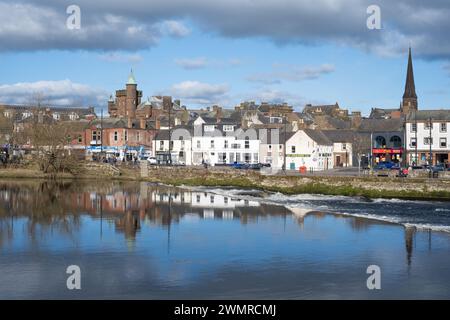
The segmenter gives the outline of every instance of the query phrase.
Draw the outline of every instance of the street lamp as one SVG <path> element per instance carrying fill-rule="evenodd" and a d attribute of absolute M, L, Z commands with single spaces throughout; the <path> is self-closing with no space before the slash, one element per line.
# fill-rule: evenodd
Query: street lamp
<path fill-rule="evenodd" d="M 429 175 L 431 179 L 432 171 L 432 165 L 433 161 L 432 150 L 432 119 L 430 116 L 429 121 L 429 147 L 430 145 L 429 154 Z"/>

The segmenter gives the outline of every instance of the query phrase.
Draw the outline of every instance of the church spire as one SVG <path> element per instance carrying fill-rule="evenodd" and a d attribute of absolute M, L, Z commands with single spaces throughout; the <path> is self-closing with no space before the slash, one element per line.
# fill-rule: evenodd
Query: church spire
<path fill-rule="evenodd" d="M 403 96 L 404 100 L 406 98 L 412 98 L 417 99 L 417 96 L 415 90 L 415 84 L 414 77 L 412 60 L 411 47 L 409 49 L 408 65 L 407 70 L 407 74 L 405 87 L 405 91 Z"/>
<path fill-rule="evenodd" d="M 414 77 L 413 66 L 412 60 L 411 47 L 409 47 L 409 51 L 407 71 L 406 81 L 405 85 L 405 89 L 403 97 L 402 110 L 405 115 L 412 111 L 417 110 L 418 108 L 417 94 L 416 94 Z"/>

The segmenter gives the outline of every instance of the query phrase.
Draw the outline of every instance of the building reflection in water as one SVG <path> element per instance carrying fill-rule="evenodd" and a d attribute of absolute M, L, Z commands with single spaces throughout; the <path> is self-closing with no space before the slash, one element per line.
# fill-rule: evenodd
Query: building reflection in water
<path fill-rule="evenodd" d="M 242 199 L 235 196 L 222 195 L 199 191 L 192 191 L 163 186 L 151 185 L 147 183 L 101 183 L 94 185 L 82 185 L 70 183 L 43 183 L 33 182 L 28 184 L 9 182 L 0 184 L 0 247 L 14 238 L 14 219 L 27 219 L 27 230 L 31 239 L 36 239 L 38 231 L 42 237 L 47 227 L 69 234 L 79 229 L 82 215 L 87 215 L 100 220 L 100 238 L 103 231 L 103 221 L 113 221 L 115 232 L 122 233 L 130 245 L 133 245 L 143 225 L 157 226 L 167 229 L 167 249 L 170 250 L 170 241 L 171 225 L 179 223 L 184 216 L 196 216 L 203 219 L 239 220 L 242 224 L 257 223 L 259 219 L 274 216 L 285 217 L 290 214 L 296 219 L 300 227 L 304 228 L 305 217 L 311 216 L 315 219 L 322 219 L 329 214 L 304 208 L 294 208 L 260 203 L 254 200 Z M 335 218 L 347 218 L 352 229 L 358 231 L 368 229 L 371 225 L 388 224 L 383 222 L 336 214 Z M 407 263 L 411 264 L 414 240 L 415 228 L 405 228 L 405 236 Z"/>
<path fill-rule="evenodd" d="M 413 249 L 414 244 L 414 240 L 416 232 L 416 228 L 412 226 L 409 226 L 405 227 L 405 242 L 407 258 L 407 263 L 409 267 L 411 265 Z"/>

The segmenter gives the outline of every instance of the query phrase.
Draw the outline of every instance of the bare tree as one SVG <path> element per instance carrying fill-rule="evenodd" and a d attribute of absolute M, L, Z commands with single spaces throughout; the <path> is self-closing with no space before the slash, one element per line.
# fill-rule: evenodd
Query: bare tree
<path fill-rule="evenodd" d="M 54 177 L 61 172 L 68 172 L 75 175 L 79 173 L 80 167 L 78 158 L 72 154 L 68 146 L 78 129 L 74 123 L 68 122 L 57 121 L 47 112 L 48 100 L 43 93 L 36 93 L 33 97 L 35 102 L 30 106 L 31 112 L 30 116 L 22 120 L 21 126 L 15 130 L 15 140 L 22 145 L 29 145 L 33 151 L 33 160 L 37 163 L 40 170 Z"/>
<path fill-rule="evenodd" d="M 366 156 L 370 157 L 371 140 L 370 142 L 371 137 L 370 133 L 362 132 L 354 132 L 353 137 L 352 147 L 353 153 L 356 158 L 358 162 L 358 172 L 360 176 L 361 170 L 361 163 L 364 156 Z"/>

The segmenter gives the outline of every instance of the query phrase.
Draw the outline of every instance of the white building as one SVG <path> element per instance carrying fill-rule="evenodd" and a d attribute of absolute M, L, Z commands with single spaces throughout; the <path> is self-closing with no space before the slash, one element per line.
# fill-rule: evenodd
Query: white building
<path fill-rule="evenodd" d="M 171 130 L 160 130 L 153 140 L 152 145 L 155 156 L 159 161 L 166 162 L 169 157 L 169 149 L 170 151 L 171 159 L 173 164 L 192 165 L 192 138 L 191 140 L 192 132 L 187 127 L 183 127 L 176 127 Z"/>
<path fill-rule="evenodd" d="M 353 166 L 353 150 L 354 132 L 350 130 L 323 130 L 323 132 L 326 136 L 333 144 L 333 163 L 335 168 L 344 167 L 349 167 Z"/>
<path fill-rule="evenodd" d="M 302 167 L 306 167 L 307 170 L 320 171 L 327 170 L 333 168 L 333 143 L 327 138 L 321 130 L 304 129 L 291 134 L 286 143 L 286 154 L 287 170 L 298 170 Z"/>
<path fill-rule="evenodd" d="M 293 134 L 291 133 L 285 135 L 284 132 L 278 129 L 259 130 L 260 148 L 259 152 L 260 154 L 260 162 L 266 164 L 270 164 L 272 169 L 279 170 L 283 168 L 284 160 L 284 144 L 285 138 L 289 137 Z"/>
<path fill-rule="evenodd" d="M 220 164 L 246 163 L 253 164 L 259 163 L 259 150 L 260 142 L 258 138 L 258 134 L 256 130 L 250 129 L 246 131 L 238 127 L 238 125 L 233 123 L 206 123 L 199 117 L 194 123 L 194 134 L 192 138 L 192 165 L 199 165 L 206 163 L 213 166 Z"/>
<path fill-rule="evenodd" d="M 430 153 L 431 146 L 432 161 L 433 165 L 440 163 L 448 164 L 450 156 L 450 110 L 424 110 L 422 111 L 416 111 L 411 113 L 407 116 L 405 128 L 407 155 L 407 159 L 410 165 L 413 163 L 421 165 L 429 163 Z"/>

